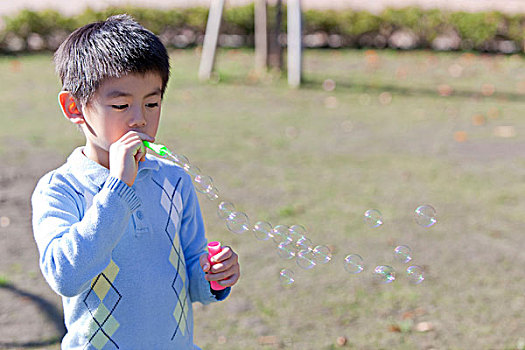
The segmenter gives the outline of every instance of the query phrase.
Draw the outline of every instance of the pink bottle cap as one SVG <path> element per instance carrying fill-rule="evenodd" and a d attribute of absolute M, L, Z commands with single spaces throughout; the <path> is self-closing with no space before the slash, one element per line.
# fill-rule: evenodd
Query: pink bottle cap
<path fill-rule="evenodd" d="M 221 243 L 217 241 L 213 241 L 208 243 L 208 247 L 209 257 L 210 257 L 218 253 L 222 250 L 221 245 Z"/>

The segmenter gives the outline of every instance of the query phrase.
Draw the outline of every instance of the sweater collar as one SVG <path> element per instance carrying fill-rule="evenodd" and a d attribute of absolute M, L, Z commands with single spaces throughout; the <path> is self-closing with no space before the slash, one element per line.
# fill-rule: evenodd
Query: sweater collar
<path fill-rule="evenodd" d="M 109 169 L 108 169 L 85 156 L 83 152 L 84 147 L 77 147 L 68 158 L 68 162 L 71 166 L 72 171 L 77 179 L 82 179 L 85 184 L 94 186 L 97 191 L 104 185 L 109 175 Z M 159 170 L 159 164 L 154 156 L 147 154 L 144 162 L 139 162 L 139 167 L 137 175 L 137 180 L 142 178 L 148 174 L 148 170 Z"/>

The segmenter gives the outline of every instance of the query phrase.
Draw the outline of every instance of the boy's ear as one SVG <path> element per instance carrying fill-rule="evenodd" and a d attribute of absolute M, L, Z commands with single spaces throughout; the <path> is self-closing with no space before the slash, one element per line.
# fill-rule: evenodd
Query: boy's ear
<path fill-rule="evenodd" d="M 78 124 L 84 124 L 84 117 L 76 100 L 69 91 L 61 91 L 58 96 L 59 103 L 62 111 L 65 117 L 73 123 Z"/>

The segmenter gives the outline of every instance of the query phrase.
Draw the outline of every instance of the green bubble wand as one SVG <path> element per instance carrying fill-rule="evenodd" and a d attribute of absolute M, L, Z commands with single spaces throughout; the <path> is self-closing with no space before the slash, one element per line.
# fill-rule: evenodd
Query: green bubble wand
<path fill-rule="evenodd" d="M 169 150 L 165 145 L 153 143 L 147 141 L 143 141 L 144 146 L 163 158 L 170 160 L 177 165 L 184 169 L 194 180 L 196 190 L 201 193 L 206 194 L 210 200 L 215 200 L 219 198 L 218 192 L 211 177 L 202 174 L 199 168 L 191 164 L 188 158 L 183 155 L 177 154 Z"/>
<path fill-rule="evenodd" d="M 146 141 L 143 141 L 144 146 L 148 148 L 160 156 L 163 157 L 170 155 L 172 155 L 172 152 L 165 146 L 161 144 L 157 144 Z"/>

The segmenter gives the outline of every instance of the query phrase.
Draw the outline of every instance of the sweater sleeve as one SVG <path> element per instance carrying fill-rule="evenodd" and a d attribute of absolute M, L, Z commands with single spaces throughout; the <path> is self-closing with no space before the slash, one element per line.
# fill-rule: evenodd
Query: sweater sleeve
<path fill-rule="evenodd" d="M 92 279 L 102 272 L 110 262 L 112 253 L 126 229 L 132 212 L 140 206 L 140 201 L 133 189 L 118 179 L 110 177 L 99 192 L 93 198 L 93 202 L 90 208 L 82 215 L 82 195 L 75 191 L 67 182 L 55 181 L 51 182 L 47 178 L 43 178 L 36 187 L 32 197 L 33 219 L 33 231 L 40 255 L 39 264 L 45 278 L 54 291 L 61 295 L 68 297 L 76 296 L 88 288 Z"/>
<path fill-rule="evenodd" d="M 189 291 L 191 302 L 197 301 L 206 304 L 224 299 L 229 295 L 230 287 L 217 293 L 211 291 L 210 284 L 205 278 L 205 274 L 200 265 L 199 259 L 202 254 L 206 253 L 207 242 L 205 236 L 205 230 L 201 212 L 197 196 L 192 183 L 188 176 L 186 180 L 187 187 L 184 199 L 184 207 L 181 222 L 180 234 L 182 247 L 183 248 L 189 280 Z"/>

